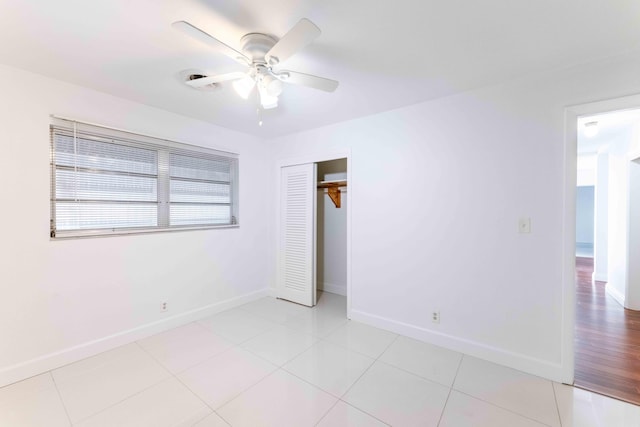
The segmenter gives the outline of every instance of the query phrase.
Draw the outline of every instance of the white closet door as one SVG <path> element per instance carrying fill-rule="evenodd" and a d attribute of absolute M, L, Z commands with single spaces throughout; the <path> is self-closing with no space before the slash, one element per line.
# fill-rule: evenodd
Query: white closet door
<path fill-rule="evenodd" d="M 278 297 L 309 306 L 316 305 L 316 255 L 315 250 L 316 220 L 316 186 L 317 166 L 313 163 L 281 168 L 280 244 L 280 262 L 278 290 Z"/>

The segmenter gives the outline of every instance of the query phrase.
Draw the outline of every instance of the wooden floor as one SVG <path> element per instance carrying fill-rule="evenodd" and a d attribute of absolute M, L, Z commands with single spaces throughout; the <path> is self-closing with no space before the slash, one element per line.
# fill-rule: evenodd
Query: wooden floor
<path fill-rule="evenodd" d="M 640 405 L 640 311 L 626 310 L 611 297 L 605 293 L 605 282 L 597 282 L 593 286 L 591 279 L 593 268 L 593 259 L 578 257 L 576 261 L 577 279 L 575 358 L 575 385 L 586 389 Z"/>

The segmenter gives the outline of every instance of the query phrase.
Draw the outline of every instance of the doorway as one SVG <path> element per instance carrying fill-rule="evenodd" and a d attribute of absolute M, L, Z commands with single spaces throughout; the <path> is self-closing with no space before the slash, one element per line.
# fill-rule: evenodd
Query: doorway
<path fill-rule="evenodd" d="M 634 189 L 640 187 L 633 172 L 633 152 L 637 149 L 640 126 L 640 109 L 629 109 L 582 116 L 577 119 L 577 167 L 575 196 L 575 329 L 574 346 L 575 364 L 574 385 L 586 389 L 640 405 L 640 327 L 640 306 L 635 294 L 640 288 L 640 277 L 634 271 L 634 266 L 638 263 L 632 252 L 633 245 L 640 245 L 640 240 L 633 237 Z"/>

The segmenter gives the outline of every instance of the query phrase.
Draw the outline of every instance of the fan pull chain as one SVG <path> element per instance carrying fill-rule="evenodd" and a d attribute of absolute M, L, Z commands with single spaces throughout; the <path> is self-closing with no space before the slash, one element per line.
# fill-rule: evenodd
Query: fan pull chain
<path fill-rule="evenodd" d="M 256 111 L 258 119 L 258 125 L 261 127 L 263 124 L 262 116 L 261 112 L 261 108 L 259 106 Z"/>

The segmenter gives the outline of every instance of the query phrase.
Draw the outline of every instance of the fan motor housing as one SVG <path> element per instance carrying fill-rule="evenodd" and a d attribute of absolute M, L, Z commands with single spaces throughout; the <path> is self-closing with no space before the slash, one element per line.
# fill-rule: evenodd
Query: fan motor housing
<path fill-rule="evenodd" d="M 266 63 L 265 56 L 276 43 L 277 39 L 268 35 L 260 33 L 249 33 L 241 38 L 242 48 L 242 52 L 247 56 L 252 59 L 253 62 Z"/>

